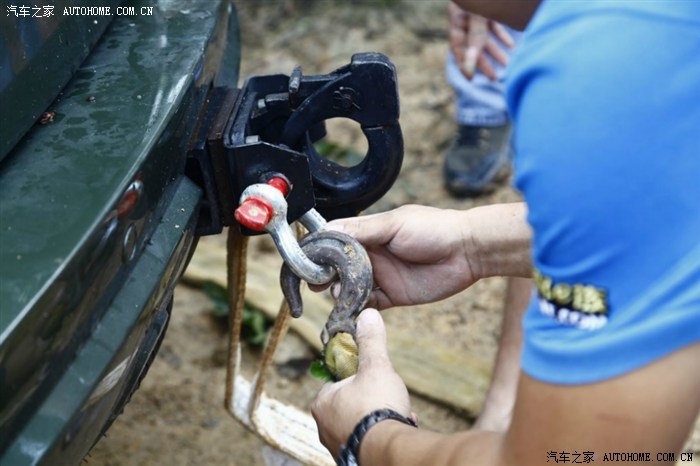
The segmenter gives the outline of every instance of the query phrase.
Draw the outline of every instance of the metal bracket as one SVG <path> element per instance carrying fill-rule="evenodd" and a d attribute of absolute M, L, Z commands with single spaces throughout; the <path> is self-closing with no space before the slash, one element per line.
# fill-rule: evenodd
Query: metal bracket
<path fill-rule="evenodd" d="M 204 113 L 199 135 L 189 154 L 188 173 L 206 191 L 198 231 L 202 235 L 219 233 L 223 227 L 236 225 L 233 214 L 242 193 L 250 185 L 267 182 L 271 177 L 282 175 L 289 183 L 287 220 L 290 224 L 315 207 L 327 220 L 355 215 L 372 204 L 388 191 L 398 175 L 403 157 L 403 141 L 398 121 L 399 115 L 398 91 L 395 68 L 388 58 L 378 53 L 361 53 L 353 56 L 350 64 L 326 75 L 304 76 L 299 66 L 289 75 L 271 75 L 248 78 L 241 90 L 211 89 L 210 108 Z M 324 121 L 331 118 L 349 118 L 359 123 L 368 141 L 368 152 L 358 166 L 344 167 L 321 156 L 314 147 L 314 143 L 326 135 Z M 243 233 L 249 235 L 257 233 L 242 227 Z"/>

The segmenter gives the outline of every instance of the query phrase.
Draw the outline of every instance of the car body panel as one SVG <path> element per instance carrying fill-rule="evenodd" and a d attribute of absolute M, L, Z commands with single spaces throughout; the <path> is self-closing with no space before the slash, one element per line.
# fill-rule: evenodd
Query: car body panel
<path fill-rule="evenodd" d="M 183 177 L 187 147 L 213 82 L 235 85 L 238 79 L 239 38 L 235 11 L 229 2 L 162 0 L 158 2 L 127 2 L 124 6 L 155 7 L 150 15 L 118 16 L 50 108 L 56 115 L 52 123 L 34 126 L 0 163 L 0 434 L 0 464 L 35 464 L 55 455 L 63 461 L 99 436 L 106 407 L 121 396 L 119 385 L 88 414 L 74 412 L 112 371 L 126 360 L 124 379 L 141 370 L 136 361 L 154 347 L 147 334 L 163 326 L 162 311 L 192 245 L 191 239 L 176 247 L 157 239 L 168 215 L 175 209 L 187 217 L 175 228 L 182 238 L 192 238 L 195 214 L 201 192 Z M 139 318 L 113 307 L 127 287 Z M 100 331 L 125 335 L 111 346 L 100 340 Z M 140 266 L 149 254 L 155 261 L 146 273 Z M 155 280 L 156 288 L 135 286 Z M 63 438 L 61 448 L 56 442 L 60 431 Z M 76 416 L 89 416 L 78 423 Z M 228 68 L 219 73 L 221 62 Z"/>
<path fill-rule="evenodd" d="M 46 464 L 63 464 L 66 458 L 80 458 L 92 445 L 98 432 L 90 431 L 85 427 L 104 424 L 111 414 L 111 409 L 127 387 L 129 368 L 143 363 L 138 356 L 139 343 L 148 329 L 149 316 L 158 312 L 157 306 L 173 286 L 185 266 L 186 251 L 192 247 L 197 208 L 201 198 L 201 190 L 186 178 L 178 182 L 169 207 L 153 235 L 151 244 L 147 245 L 134 267 L 129 280 L 119 292 L 105 315 L 63 375 L 52 388 L 51 392 L 19 434 L 18 439 L 0 459 L 0 463 L 10 465 L 37 464 L 39 460 Z M 150 297 L 146 302 L 144 296 Z"/>
<path fill-rule="evenodd" d="M 33 2 L 30 6 L 23 2 L 14 2 L 3 6 L 3 13 L 0 17 L 0 161 L 45 110 L 73 75 L 111 21 L 112 15 L 79 16 L 63 15 L 64 8 L 86 6 L 109 8 L 113 14 L 122 0 L 56 0 L 49 2 Z M 15 14 L 27 14 L 19 19 L 11 12 L 10 7 L 14 7 Z M 25 10 L 17 10 L 21 5 Z"/>

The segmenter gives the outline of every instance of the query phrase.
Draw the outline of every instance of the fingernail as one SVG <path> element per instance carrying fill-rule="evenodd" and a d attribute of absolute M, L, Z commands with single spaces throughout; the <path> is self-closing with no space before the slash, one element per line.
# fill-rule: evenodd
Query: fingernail
<path fill-rule="evenodd" d="M 473 47 L 468 47 L 465 53 L 464 66 L 466 74 L 470 77 L 474 75 L 476 69 L 476 65 L 478 58 L 478 50 Z"/>
<path fill-rule="evenodd" d="M 374 325 L 381 324 L 382 320 L 379 312 L 375 309 L 371 308 L 367 308 L 361 313 L 359 317 L 362 321 L 362 325 Z"/>
<path fill-rule="evenodd" d="M 333 297 L 333 298 L 337 299 L 339 295 L 341 290 L 341 286 L 339 282 L 336 282 L 331 285 L 331 294 Z"/>

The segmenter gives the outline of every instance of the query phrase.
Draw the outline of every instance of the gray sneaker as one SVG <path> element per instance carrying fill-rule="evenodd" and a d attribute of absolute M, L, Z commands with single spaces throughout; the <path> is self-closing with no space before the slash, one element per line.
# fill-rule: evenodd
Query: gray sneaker
<path fill-rule="evenodd" d="M 443 172 L 445 187 L 453 197 L 472 197 L 493 192 L 499 184 L 506 180 L 510 173 L 510 163 L 511 149 L 510 145 L 511 125 L 507 124 L 502 126 L 488 127 L 459 125 L 458 134 L 446 152 L 444 163 Z"/>

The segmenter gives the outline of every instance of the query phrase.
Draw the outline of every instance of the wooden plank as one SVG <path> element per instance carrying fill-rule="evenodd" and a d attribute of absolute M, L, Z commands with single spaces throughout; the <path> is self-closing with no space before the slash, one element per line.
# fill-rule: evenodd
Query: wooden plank
<path fill-rule="evenodd" d="M 436 339 L 423 335 L 410 334 L 399 326 L 387 326 L 389 351 L 395 368 L 405 381 L 409 389 L 413 392 L 474 415 L 479 413 L 489 380 L 491 368 L 482 361 L 461 352 L 454 351 Z M 277 254 L 259 253 L 254 244 L 259 239 L 253 238 L 249 252 L 246 300 L 273 318 L 276 314 L 283 296 L 279 284 L 279 272 L 282 262 Z M 183 278 L 186 283 L 198 285 L 205 281 L 212 281 L 226 287 L 225 250 L 219 241 L 202 238 Z M 325 293 L 313 293 L 306 289 L 303 293 L 304 313 L 301 318 L 292 320 L 291 328 L 295 331 L 317 351 L 321 350 L 320 334 L 333 304 L 332 299 Z"/>

